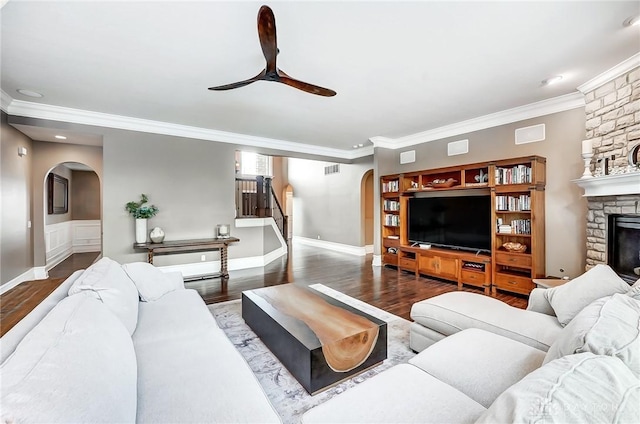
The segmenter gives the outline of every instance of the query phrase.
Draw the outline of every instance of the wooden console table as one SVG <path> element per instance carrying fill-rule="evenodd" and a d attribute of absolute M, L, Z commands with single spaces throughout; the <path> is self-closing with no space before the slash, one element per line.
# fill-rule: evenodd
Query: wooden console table
<path fill-rule="evenodd" d="M 221 238 L 180 240 L 166 241 L 159 243 L 133 243 L 134 249 L 144 250 L 148 250 L 148 263 L 153 264 L 154 255 L 162 255 L 199 252 L 216 250 L 220 250 L 220 257 L 221 265 L 220 272 L 206 276 L 214 279 L 220 277 L 226 279 L 229 275 L 227 267 L 227 248 L 230 243 L 239 242 L 238 238 L 231 237 L 226 239 Z"/>

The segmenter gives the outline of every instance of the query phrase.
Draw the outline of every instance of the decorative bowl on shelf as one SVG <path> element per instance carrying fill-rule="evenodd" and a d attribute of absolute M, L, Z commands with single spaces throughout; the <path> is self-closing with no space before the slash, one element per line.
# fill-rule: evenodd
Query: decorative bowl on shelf
<path fill-rule="evenodd" d="M 431 186 L 434 188 L 448 188 L 453 186 L 453 185 L 458 181 L 452 178 L 447 178 L 449 179 L 436 179 L 431 182 Z"/>
<path fill-rule="evenodd" d="M 526 251 L 527 247 L 526 245 L 516 242 L 507 242 L 502 245 L 504 249 L 510 252 L 520 253 L 524 253 Z"/>

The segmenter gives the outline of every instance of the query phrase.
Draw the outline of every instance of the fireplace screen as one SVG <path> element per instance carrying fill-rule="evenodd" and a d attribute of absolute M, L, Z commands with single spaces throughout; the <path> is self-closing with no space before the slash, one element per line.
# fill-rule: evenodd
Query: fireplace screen
<path fill-rule="evenodd" d="M 608 220 L 608 264 L 624 279 L 629 282 L 633 282 L 640 278 L 640 216 L 632 215 L 609 215 Z"/>

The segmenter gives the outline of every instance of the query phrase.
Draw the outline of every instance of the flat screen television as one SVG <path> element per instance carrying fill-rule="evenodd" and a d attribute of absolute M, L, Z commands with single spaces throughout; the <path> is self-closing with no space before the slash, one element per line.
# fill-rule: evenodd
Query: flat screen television
<path fill-rule="evenodd" d="M 491 252 L 491 204 L 490 195 L 470 195 L 439 197 L 418 197 L 409 199 L 408 216 L 408 238 L 410 242 L 429 244 L 438 247 L 475 251 Z"/>

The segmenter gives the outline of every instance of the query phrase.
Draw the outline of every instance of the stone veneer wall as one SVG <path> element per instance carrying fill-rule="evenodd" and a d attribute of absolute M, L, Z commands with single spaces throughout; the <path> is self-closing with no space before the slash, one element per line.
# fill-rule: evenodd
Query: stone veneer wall
<path fill-rule="evenodd" d="M 619 77 L 585 94 L 586 130 L 586 138 L 592 140 L 594 151 L 592 170 L 594 170 L 596 160 L 605 156 L 615 155 L 613 166 L 627 167 L 630 147 L 640 142 L 640 66 Z M 594 197 L 588 197 L 587 232 L 587 253 L 586 270 L 598 264 L 606 264 L 607 228 L 607 216 L 611 214 L 640 214 L 640 186 L 637 195 Z"/>

